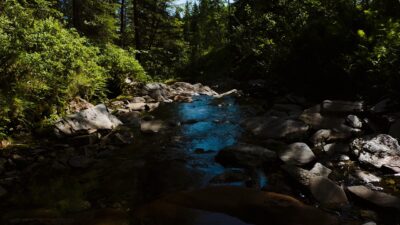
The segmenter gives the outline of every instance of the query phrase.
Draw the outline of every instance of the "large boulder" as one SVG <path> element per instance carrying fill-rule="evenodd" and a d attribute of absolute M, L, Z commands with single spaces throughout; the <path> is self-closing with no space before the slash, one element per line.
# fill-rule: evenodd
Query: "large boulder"
<path fill-rule="evenodd" d="M 309 129 L 309 126 L 304 123 L 304 122 L 291 119 L 275 117 L 256 117 L 254 118 L 250 118 L 243 122 L 243 126 L 254 135 L 260 138 L 285 139 L 299 139 L 304 137 Z"/>
<path fill-rule="evenodd" d="M 103 103 L 92 108 L 87 109 L 71 115 L 67 116 L 60 120 L 55 123 L 55 131 L 58 136 L 73 136 L 83 134 L 88 134 L 93 133 L 99 130 L 111 130 L 122 124 L 122 122 L 109 112 L 107 108 Z"/>
<path fill-rule="evenodd" d="M 242 143 L 237 144 L 220 150 L 216 157 L 216 161 L 225 166 L 235 166 L 256 167 L 266 162 L 271 162 L 275 161 L 277 157 L 275 152 L 260 146 L 253 145 Z"/>
<path fill-rule="evenodd" d="M 385 167 L 391 169 L 396 172 L 400 172 L 400 145 L 396 139 L 388 135 L 384 134 L 381 134 L 376 136 L 370 136 L 362 138 L 358 138 L 353 141 L 350 146 L 353 152 L 358 158 L 360 162 L 368 164 L 377 168 Z"/>
<path fill-rule="evenodd" d="M 282 161 L 288 164 L 299 165 L 304 165 L 308 163 L 309 163 L 315 159 L 315 156 L 313 152 L 309 147 L 307 144 L 298 142 L 299 143 L 294 143 L 287 146 L 286 148 L 279 152 L 279 156 Z"/>

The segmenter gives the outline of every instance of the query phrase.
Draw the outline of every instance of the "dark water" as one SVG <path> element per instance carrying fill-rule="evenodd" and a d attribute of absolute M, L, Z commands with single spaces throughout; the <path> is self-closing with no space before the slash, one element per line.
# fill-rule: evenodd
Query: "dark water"
<path fill-rule="evenodd" d="M 91 209 L 110 207 L 134 210 L 144 204 L 171 192 L 195 189 L 209 185 L 211 179 L 225 170 L 222 166 L 215 162 L 214 158 L 218 151 L 227 146 L 235 144 L 241 136 L 242 131 L 239 123 L 244 113 L 243 107 L 233 98 L 215 99 L 205 96 L 199 96 L 191 103 L 173 103 L 163 105 L 151 114 L 158 120 L 164 121 L 166 127 L 157 134 L 147 135 L 137 132 L 135 143 L 130 146 L 119 149 L 114 149 L 100 158 L 96 157 L 96 163 L 90 168 L 81 170 L 68 168 L 60 171 L 49 167 L 32 172 L 8 200 L 1 203 L 1 207 L 11 211 L 43 208 L 48 209 L 54 209 L 62 213 L 71 213 Z M 231 185 L 243 185 L 238 182 Z"/>

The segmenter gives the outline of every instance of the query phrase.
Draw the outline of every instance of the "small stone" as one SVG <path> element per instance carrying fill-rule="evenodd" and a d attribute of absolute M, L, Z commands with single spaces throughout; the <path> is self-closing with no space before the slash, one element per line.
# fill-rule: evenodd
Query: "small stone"
<path fill-rule="evenodd" d="M 346 155 L 339 155 L 339 161 L 349 161 L 350 159 L 350 157 Z"/>
<path fill-rule="evenodd" d="M 288 146 L 282 151 L 279 154 L 280 159 L 284 162 L 288 164 L 299 165 L 304 165 L 308 163 L 309 163 L 315 159 L 315 155 L 314 154 L 307 144 L 298 142 L 299 143 L 294 143 Z"/>
<path fill-rule="evenodd" d="M 349 203 L 346 195 L 343 189 L 335 183 L 329 179 L 324 177 L 318 176 L 319 177 L 314 177 L 310 179 L 310 188 L 311 192 L 316 199 L 323 205 L 326 207 L 333 208 L 341 207 L 346 205 Z"/>
<path fill-rule="evenodd" d="M 354 128 L 362 128 L 362 124 L 363 125 L 361 120 L 355 115 L 348 115 L 346 119 L 346 121 L 348 124 L 350 126 Z"/>

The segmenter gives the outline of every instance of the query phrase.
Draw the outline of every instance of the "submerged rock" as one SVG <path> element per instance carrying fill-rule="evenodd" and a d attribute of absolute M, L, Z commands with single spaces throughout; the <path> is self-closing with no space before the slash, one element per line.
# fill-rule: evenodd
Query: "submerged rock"
<path fill-rule="evenodd" d="M 253 145 L 242 143 L 240 143 L 233 146 L 228 147 L 219 151 L 216 157 L 216 161 L 225 166 L 245 166 L 254 167 L 261 166 L 262 163 L 275 161 L 277 157 L 275 152 L 260 146 Z"/>
<path fill-rule="evenodd" d="M 75 114 L 70 115 L 60 120 L 55 123 L 55 131 L 58 136 L 72 136 L 80 134 L 88 134 L 93 133 L 99 130 L 111 130 L 122 124 L 122 122 L 109 112 L 104 104 L 100 104 L 92 108 L 87 109 Z"/>
<path fill-rule="evenodd" d="M 382 192 L 374 191 L 364 186 L 351 186 L 347 188 L 350 192 L 359 197 L 378 206 L 388 208 L 395 208 L 399 210 L 400 210 L 400 200 L 399 198 Z"/>
<path fill-rule="evenodd" d="M 307 144 L 298 142 L 287 146 L 286 148 L 279 152 L 279 156 L 282 161 L 288 164 L 300 165 L 304 165 L 308 163 L 309 163 L 315 159 L 315 155 L 314 154 Z"/>
<path fill-rule="evenodd" d="M 351 148 L 353 152 L 358 158 L 360 162 L 368 164 L 377 168 L 385 167 L 391 169 L 396 172 L 400 172 L 400 145 L 396 139 L 388 135 L 384 134 L 379 135 L 360 138 L 355 139 L 351 144 Z"/>

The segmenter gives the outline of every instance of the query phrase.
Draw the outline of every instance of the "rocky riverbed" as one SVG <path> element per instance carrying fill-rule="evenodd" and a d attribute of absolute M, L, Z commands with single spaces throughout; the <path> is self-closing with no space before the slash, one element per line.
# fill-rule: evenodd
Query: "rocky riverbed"
<path fill-rule="evenodd" d="M 95 106 L 78 98 L 71 102 L 70 115 L 56 122 L 52 130 L 38 140 L 36 145 L 17 145 L 1 150 L 0 165 L 0 206 L 3 213 L 0 224 L 192 224 L 398 224 L 400 205 L 399 190 L 400 156 L 399 133 L 400 109 L 396 103 L 389 99 L 371 103 L 359 101 L 326 100 L 319 102 L 313 102 L 294 95 L 276 96 L 267 99 L 251 97 L 248 91 L 242 92 L 235 89 L 221 94 L 204 85 L 178 82 L 171 85 L 155 83 L 133 85 L 129 95 Z M 261 82 L 251 81 L 247 90 L 258 89 Z"/>

